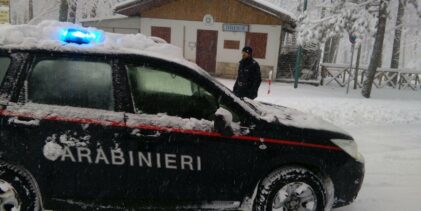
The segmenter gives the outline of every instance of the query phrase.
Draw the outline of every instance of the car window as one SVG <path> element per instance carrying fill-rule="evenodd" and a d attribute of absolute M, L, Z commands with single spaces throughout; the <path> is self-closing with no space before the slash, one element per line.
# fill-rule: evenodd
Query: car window
<path fill-rule="evenodd" d="M 128 71 L 136 112 L 139 113 L 155 114 L 162 113 L 173 116 L 178 116 L 184 118 L 192 118 L 213 120 L 214 114 L 218 108 L 217 103 L 217 99 L 208 91 L 191 80 L 176 74 L 167 72 L 163 70 L 153 68 L 144 66 L 128 65 Z"/>
<path fill-rule="evenodd" d="M 0 82 L 3 81 L 4 78 L 10 64 L 11 60 L 9 57 L 1 56 L 0 57 Z"/>
<path fill-rule="evenodd" d="M 171 93 L 179 95 L 188 96 L 192 96 L 193 94 L 192 86 L 192 82 L 182 77 L 180 77 L 174 74 L 169 74 L 169 73 L 144 67 L 139 67 L 132 66 L 130 69 L 130 78 L 136 79 L 136 83 L 138 90 L 142 90 L 150 92 L 157 92 L 165 94 L 171 94 Z"/>
<path fill-rule="evenodd" d="M 80 60 L 76 60 L 64 58 L 52 59 L 39 60 L 35 65 L 28 79 L 27 89 L 27 97 L 29 102 L 44 104 L 68 106 L 113 110 L 114 108 L 114 103 L 112 83 L 112 70 L 111 65 L 103 62 Z"/>

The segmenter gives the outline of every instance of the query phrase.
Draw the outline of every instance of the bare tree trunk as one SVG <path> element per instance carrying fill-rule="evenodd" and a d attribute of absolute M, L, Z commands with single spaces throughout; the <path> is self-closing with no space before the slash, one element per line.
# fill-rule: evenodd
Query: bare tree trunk
<path fill-rule="evenodd" d="M 402 31 L 403 25 L 402 27 L 403 21 L 403 19 L 402 21 L 404 15 L 406 3 L 406 0 L 399 0 L 399 5 L 398 12 L 396 20 L 395 29 L 395 35 L 393 43 L 393 47 L 391 64 L 390 68 L 399 68 L 400 52 L 401 41 Z"/>
<path fill-rule="evenodd" d="M 59 17 L 59 21 L 63 22 L 67 22 L 68 18 L 68 11 L 69 9 L 68 0 L 60 0 Z"/>
<path fill-rule="evenodd" d="M 366 80 L 364 82 L 362 91 L 362 95 L 367 98 L 370 98 L 373 83 L 377 68 L 380 65 L 383 47 L 383 44 L 385 32 L 387 17 L 387 9 L 390 0 L 380 0 L 378 23 L 373 50 L 371 57 L 369 66 L 367 72 L 368 72 Z"/>
<path fill-rule="evenodd" d="M 358 80 L 359 68 L 360 64 L 361 50 L 361 43 L 358 47 L 358 51 L 357 56 L 355 69 L 354 78 L 354 90 L 357 89 L 358 85 Z"/>
<path fill-rule="evenodd" d="M 29 21 L 31 21 L 34 17 L 33 1 L 34 0 L 29 0 L 29 6 L 28 4 L 29 12 L 28 10 Z"/>

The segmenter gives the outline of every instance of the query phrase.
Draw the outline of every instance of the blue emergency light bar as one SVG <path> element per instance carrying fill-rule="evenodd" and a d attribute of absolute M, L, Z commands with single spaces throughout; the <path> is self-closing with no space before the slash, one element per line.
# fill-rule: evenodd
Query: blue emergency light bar
<path fill-rule="evenodd" d="M 64 31 L 62 35 L 62 41 L 66 42 L 67 43 L 86 44 L 89 44 L 93 42 L 98 42 L 98 41 L 100 38 L 100 33 L 102 32 L 93 32 L 83 29 L 68 29 Z"/>

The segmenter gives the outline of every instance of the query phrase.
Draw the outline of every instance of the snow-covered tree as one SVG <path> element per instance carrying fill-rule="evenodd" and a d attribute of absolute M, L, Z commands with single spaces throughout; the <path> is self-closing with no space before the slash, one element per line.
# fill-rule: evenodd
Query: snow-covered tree
<path fill-rule="evenodd" d="M 315 18 L 311 10 L 305 12 L 299 17 L 298 35 L 298 40 L 299 44 L 304 45 L 308 43 L 324 43 L 328 39 L 337 36 L 341 36 L 345 34 L 351 34 L 357 37 L 357 42 L 360 42 L 364 37 L 373 33 L 375 26 L 374 16 L 370 11 L 371 6 L 376 1 L 372 0 L 336 0 L 334 1 L 324 0 L 316 9 L 323 12 L 322 18 Z"/>
<path fill-rule="evenodd" d="M 114 15 L 113 10 L 114 6 L 118 3 L 125 1 L 123 0 L 78 0 L 78 4 L 77 9 L 78 10 L 77 15 L 79 19 L 96 18 L 112 17 Z"/>
<path fill-rule="evenodd" d="M 13 24 L 36 23 L 46 19 L 62 20 L 63 21 L 76 22 L 88 18 L 105 18 L 112 17 L 114 5 L 125 0 L 35 0 L 14 0 L 10 1 L 11 7 L 11 23 Z"/>
<path fill-rule="evenodd" d="M 67 22 L 68 16 L 68 11 L 69 5 L 68 0 L 60 0 L 59 15 L 59 21 L 66 22 Z"/>

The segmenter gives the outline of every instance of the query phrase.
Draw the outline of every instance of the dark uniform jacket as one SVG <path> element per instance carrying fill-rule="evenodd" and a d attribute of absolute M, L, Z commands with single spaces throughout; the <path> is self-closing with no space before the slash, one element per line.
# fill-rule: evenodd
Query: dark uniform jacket
<path fill-rule="evenodd" d="M 261 83 L 261 78 L 260 67 L 258 63 L 252 58 L 251 57 L 246 59 L 241 60 L 239 66 L 237 79 L 233 89 L 236 96 L 240 97 L 241 98 L 246 97 L 251 99 L 255 99 L 257 96 L 259 87 Z"/>

